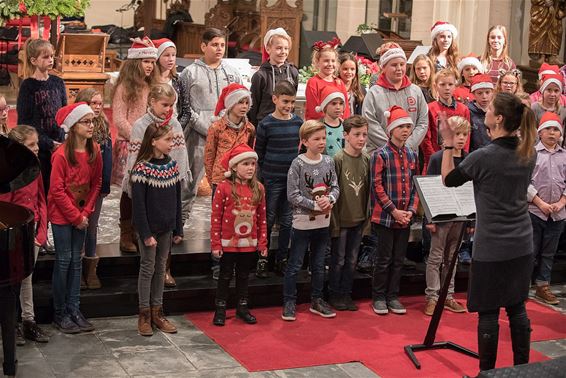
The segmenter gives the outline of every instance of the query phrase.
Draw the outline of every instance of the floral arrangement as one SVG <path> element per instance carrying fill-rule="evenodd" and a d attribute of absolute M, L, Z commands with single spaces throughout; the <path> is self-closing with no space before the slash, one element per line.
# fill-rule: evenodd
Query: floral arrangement
<path fill-rule="evenodd" d="M 84 15 L 84 11 L 90 4 L 90 0 L 2 0 L 0 3 L 0 26 L 7 20 L 21 17 L 25 15 L 36 16 L 48 16 L 53 19 L 59 17 L 72 17 Z"/>

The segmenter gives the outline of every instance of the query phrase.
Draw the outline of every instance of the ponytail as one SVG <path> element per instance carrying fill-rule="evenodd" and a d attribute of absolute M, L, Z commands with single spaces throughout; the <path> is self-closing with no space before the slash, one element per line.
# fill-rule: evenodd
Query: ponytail
<path fill-rule="evenodd" d="M 517 148 L 517 153 L 523 162 L 527 162 L 533 157 L 535 152 L 533 147 L 536 141 L 536 121 L 534 113 L 529 107 L 523 104 L 523 108 L 520 125 L 519 129 L 521 138 L 519 144 Z"/>

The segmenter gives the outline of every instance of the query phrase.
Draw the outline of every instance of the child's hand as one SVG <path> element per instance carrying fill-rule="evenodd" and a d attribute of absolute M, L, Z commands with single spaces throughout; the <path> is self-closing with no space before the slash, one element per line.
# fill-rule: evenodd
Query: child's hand
<path fill-rule="evenodd" d="M 432 233 L 436 233 L 437 229 L 436 224 L 428 224 L 425 226 L 428 231 Z"/>
<path fill-rule="evenodd" d="M 554 210 L 553 206 L 549 204 L 542 200 L 540 200 L 536 205 L 546 216 L 550 215 Z"/>
<path fill-rule="evenodd" d="M 405 212 L 397 209 L 395 209 L 391 214 L 397 223 L 401 224 L 402 225 L 407 225 L 408 223 L 406 219 L 406 217 Z"/>
<path fill-rule="evenodd" d="M 222 250 L 214 250 L 213 249 L 212 254 L 215 258 L 219 258 L 221 257 L 223 253 Z"/>
<path fill-rule="evenodd" d="M 268 251 L 266 248 L 265 250 L 259 251 L 260 255 L 263 257 L 267 257 L 268 253 Z"/>
<path fill-rule="evenodd" d="M 173 237 L 173 243 L 176 245 L 180 244 L 182 242 L 183 238 L 183 237 L 178 235 Z"/>
<path fill-rule="evenodd" d="M 41 245 L 36 238 L 34 238 L 34 242 L 36 246 L 41 247 Z"/>
<path fill-rule="evenodd" d="M 332 204 L 331 204 L 329 199 L 328 196 L 323 196 L 319 198 L 316 201 L 320 208 L 324 211 L 328 210 L 332 208 Z"/>
<path fill-rule="evenodd" d="M 563 201 L 559 201 L 550 205 L 552 208 L 553 209 L 552 212 L 556 213 L 560 211 L 564 208 L 565 205 Z"/>
<path fill-rule="evenodd" d="M 157 243 L 156 239 L 152 236 L 150 237 L 145 239 L 144 242 L 145 246 L 149 247 L 153 247 L 157 245 Z"/>
<path fill-rule="evenodd" d="M 443 140 L 452 142 L 454 138 L 455 134 L 452 125 L 451 126 L 447 120 L 446 112 L 439 112 L 438 115 L 439 127 L 439 131 Z"/>
<path fill-rule="evenodd" d="M 87 228 L 88 226 L 88 218 L 87 218 L 84 216 L 83 215 L 81 222 L 75 227 L 78 229 L 83 230 Z"/>

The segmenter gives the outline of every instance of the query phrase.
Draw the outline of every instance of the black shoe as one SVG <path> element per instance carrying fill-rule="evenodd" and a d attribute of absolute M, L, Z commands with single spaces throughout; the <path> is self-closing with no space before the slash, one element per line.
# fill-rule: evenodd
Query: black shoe
<path fill-rule="evenodd" d="M 61 331 L 62 332 L 68 334 L 76 334 L 81 332 L 81 330 L 77 324 L 73 321 L 69 315 L 64 315 L 63 317 L 59 318 L 56 317 L 53 322 L 54 327 Z"/>
<path fill-rule="evenodd" d="M 47 343 L 49 340 L 49 336 L 37 325 L 35 321 L 25 320 L 23 322 L 23 333 L 25 338 L 32 341 L 43 343 Z"/>
<path fill-rule="evenodd" d="M 350 295 L 347 294 L 343 296 L 344 303 L 348 311 L 356 311 L 359 309 L 358 307 L 352 299 Z"/>
<path fill-rule="evenodd" d="M 311 302 L 310 312 L 320 315 L 321 317 L 328 318 L 332 318 L 336 316 L 336 314 L 328 304 L 321 298 L 314 298 Z"/>
<path fill-rule="evenodd" d="M 16 326 L 16 345 L 19 346 L 24 346 L 26 343 L 23 332 L 22 325 L 23 324 L 19 323 Z"/>
<path fill-rule="evenodd" d="M 284 276 L 287 266 L 287 259 L 283 259 L 278 261 L 275 263 L 275 272 L 280 276 Z"/>
<path fill-rule="evenodd" d="M 79 310 L 76 311 L 70 314 L 70 317 L 73 322 L 77 325 L 82 332 L 86 332 L 93 331 L 95 328 L 92 323 L 89 322 L 83 315 Z"/>
<path fill-rule="evenodd" d="M 251 314 L 248 307 L 248 303 L 247 299 L 240 299 L 237 306 L 236 311 L 236 317 L 244 321 L 245 323 L 250 324 L 255 324 L 257 323 L 257 319 Z"/>
<path fill-rule="evenodd" d="M 222 300 L 220 301 L 216 301 L 216 308 L 213 319 L 213 324 L 217 326 L 223 326 L 225 325 L 226 313 L 226 302 Z"/>
<path fill-rule="evenodd" d="M 416 262 L 413 261 L 409 259 L 405 258 L 404 259 L 403 264 L 403 268 L 410 270 L 412 270 L 416 269 Z"/>
<path fill-rule="evenodd" d="M 290 302 L 285 302 L 282 313 L 282 319 L 286 321 L 295 321 L 296 319 L 296 306 L 294 302 L 288 301 Z"/>
<path fill-rule="evenodd" d="M 267 266 L 267 259 L 261 258 L 257 261 L 256 276 L 258 278 L 266 278 L 268 277 Z"/>
<path fill-rule="evenodd" d="M 338 294 L 334 294 L 330 296 L 329 301 L 328 303 L 334 308 L 339 311 L 343 311 L 348 310 L 348 309 L 345 303 L 344 298 L 342 295 Z"/>

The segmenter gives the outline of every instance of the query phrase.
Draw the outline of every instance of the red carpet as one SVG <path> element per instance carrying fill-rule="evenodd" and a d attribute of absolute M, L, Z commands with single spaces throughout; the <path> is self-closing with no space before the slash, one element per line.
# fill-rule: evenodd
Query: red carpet
<path fill-rule="evenodd" d="M 478 361 L 455 352 L 444 350 L 418 352 L 417 356 L 422 365 L 422 370 L 416 370 L 404 352 L 403 347 L 407 344 L 415 344 L 423 341 L 430 318 L 423 314 L 424 297 L 402 298 L 409 312 L 403 316 L 396 315 L 378 316 L 373 313 L 367 300 L 360 302 L 360 312 L 339 312 L 335 319 L 324 319 L 309 312 L 307 304 L 298 306 L 297 322 L 283 322 L 280 317 L 281 308 L 266 308 L 253 310 L 259 324 L 247 325 L 234 318 L 234 309 L 228 312 L 229 318 L 225 327 L 212 326 L 212 312 L 187 314 L 187 318 L 250 371 L 273 370 L 359 361 L 382 377 L 460 377 L 466 374 L 474 376 L 478 373 Z M 477 314 L 456 314 L 445 311 L 437 333 L 436 341 L 452 341 L 473 350 L 477 350 L 476 332 Z M 566 318 L 557 312 L 529 300 L 527 307 L 533 330 L 532 341 L 566 338 Z M 500 334 L 498 367 L 512 365 L 512 354 L 508 324 L 503 310 L 500 322 Z M 531 362 L 540 361 L 548 358 L 537 352 L 531 350 Z"/>

